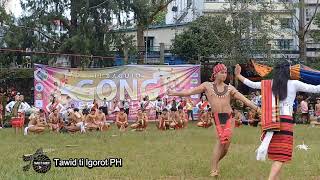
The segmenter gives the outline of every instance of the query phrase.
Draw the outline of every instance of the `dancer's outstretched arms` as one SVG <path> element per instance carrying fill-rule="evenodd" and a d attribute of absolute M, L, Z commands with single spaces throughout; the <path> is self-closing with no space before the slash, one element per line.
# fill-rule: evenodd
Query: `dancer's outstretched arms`
<path fill-rule="evenodd" d="M 300 92 L 313 93 L 320 93 L 320 85 L 317 85 L 317 86 L 304 83 L 300 81 L 296 80 L 293 80 L 295 81 L 291 81 L 293 82 L 296 89 L 296 91 Z"/>
<path fill-rule="evenodd" d="M 177 92 L 172 90 L 168 90 L 167 94 L 170 96 L 188 96 L 196 94 L 199 94 L 205 91 L 205 87 L 204 83 L 207 83 L 205 82 L 203 83 L 199 86 L 192 89 L 187 90 L 179 92 Z"/>
<path fill-rule="evenodd" d="M 255 89 L 261 89 L 261 82 L 256 82 L 250 81 L 250 80 L 246 78 L 241 75 L 241 67 L 238 63 L 235 68 L 235 74 L 236 78 L 240 80 L 243 83 L 249 87 Z"/>
<path fill-rule="evenodd" d="M 260 113 L 260 108 L 253 103 L 253 102 L 248 99 L 234 88 L 233 86 L 229 85 L 231 89 L 231 96 L 232 94 L 234 98 L 239 100 L 241 101 L 252 109 L 253 109 L 259 113 Z"/>

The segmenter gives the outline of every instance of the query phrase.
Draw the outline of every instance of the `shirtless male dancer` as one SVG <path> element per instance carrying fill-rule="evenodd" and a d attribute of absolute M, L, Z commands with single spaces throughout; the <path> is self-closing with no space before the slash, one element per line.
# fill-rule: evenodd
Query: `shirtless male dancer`
<path fill-rule="evenodd" d="M 232 117 L 232 109 L 230 104 L 231 98 L 238 99 L 242 101 L 248 106 L 253 109 L 261 111 L 260 109 L 249 100 L 240 93 L 231 85 L 227 85 L 223 82 L 227 79 L 227 67 L 223 64 L 217 64 L 213 69 L 212 79 L 214 79 L 214 82 L 204 82 L 199 86 L 189 90 L 185 90 L 178 92 L 171 90 L 167 92 L 169 96 L 187 96 L 204 93 L 207 97 L 210 105 L 214 114 L 214 118 L 216 126 L 217 134 L 218 139 L 215 147 L 213 152 L 212 165 L 210 176 L 214 176 L 214 177 L 219 175 L 219 169 L 218 164 L 221 159 L 226 155 L 229 147 L 234 126 L 234 121 Z"/>

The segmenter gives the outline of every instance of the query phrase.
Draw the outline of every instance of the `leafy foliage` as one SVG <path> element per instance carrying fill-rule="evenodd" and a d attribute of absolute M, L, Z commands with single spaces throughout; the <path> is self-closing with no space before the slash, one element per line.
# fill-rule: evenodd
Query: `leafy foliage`
<path fill-rule="evenodd" d="M 218 16 L 214 17 L 210 16 L 202 16 L 188 26 L 188 29 L 182 33 L 176 36 L 173 42 L 173 52 L 178 55 L 185 58 L 197 58 L 198 56 L 225 55 L 231 53 L 229 46 L 234 36 L 232 32 L 232 26 L 226 22 L 226 17 L 222 16 Z"/>

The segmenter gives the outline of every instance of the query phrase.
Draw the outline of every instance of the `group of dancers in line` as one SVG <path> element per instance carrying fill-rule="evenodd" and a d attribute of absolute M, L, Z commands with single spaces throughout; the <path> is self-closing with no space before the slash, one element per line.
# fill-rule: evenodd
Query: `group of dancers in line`
<path fill-rule="evenodd" d="M 241 75 L 241 67 L 236 64 L 235 73 L 235 77 L 249 87 L 256 89 L 261 89 L 262 97 L 262 109 L 240 93 L 235 87 L 224 83 L 227 76 L 227 68 L 224 64 L 219 64 L 214 67 L 211 79 L 214 82 L 205 82 L 195 88 L 178 92 L 170 89 L 166 92 L 168 96 L 178 97 L 188 97 L 192 95 L 204 93 L 207 98 L 207 105 L 201 105 L 201 107 L 209 107 L 206 113 L 204 110 L 199 119 L 204 118 L 205 122 L 199 121 L 198 126 L 205 124 L 210 125 L 209 118 L 215 125 L 217 136 L 217 142 L 213 151 L 212 166 L 209 176 L 217 176 L 220 174 L 219 169 L 219 162 L 224 158 L 227 153 L 229 148 L 234 127 L 235 126 L 231 104 L 232 99 L 240 100 L 247 106 L 261 115 L 261 125 L 263 132 L 262 143 L 257 150 L 257 160 L 264 160 L 267 153 L 270 160 L 274 160 L 269 176 L 269 180 L 279 179 L 281 169 L 284 164 L 292 159 L 293 143 L 293 104 L 297 92 L 316 93 L 320 93 L 320 85 L 316 86 L 307 84 L 296 80 L 290 80 L 290 65 L 286 60 L 277 64 L 274 68 L 273 76 L 272 80 L 264 80 L 260 82 L 252 82 Z M 71 132 L 91 130 L 97 129 L 102 131 L 110 128 L 110 124 L 106 122 L 107 110 L 105 103 L 100 107 L 95 100 L 91 108 L 82 110 L 82 114 L 77 108 L 69 108 L 66 115 L 67 123 L 63 122 L 63 118 L 60 114 L 59 110 L 60 104 L 53 99 L 51 103 L 46 107 L 50 114 L 46 122 L 44 110 L 40 110 L 30 116 L 30 122 L 24 133 L 31 132 L 43 132 L 46 127 L 57 132 L 62 128 Z M 158 128 L 163 129 L 185 127 L 187 126 L 187 113 L 183 110 L 183 106 L 176 103 L 175 106 L 165 107 L 159 111 L 155 105 L 158 119 Z M 150 109 L 148 103 L 148 98 L 144 98 L 139 109 L 136 122 L 130 127 L 140 130 L 146 129 L 148 122 L 148 114 Z M 117 114 L 115 123 L 120 130 L 125 130 L 129 126 L 128 121 L 128 104 L 121 107 L 114 105 L 113 111 Z M 23 112 L 23 104 L 19 95 L 14 102 L 10 106 L 13 113 Z"/>

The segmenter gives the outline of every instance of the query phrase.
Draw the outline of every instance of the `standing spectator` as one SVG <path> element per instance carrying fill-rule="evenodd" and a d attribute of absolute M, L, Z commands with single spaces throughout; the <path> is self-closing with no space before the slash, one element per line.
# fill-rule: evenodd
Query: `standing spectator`
<path fill-rule="evenodd" d="M 123 102 L 123 106 L 125 113 L 129 116 L 130 105 L 130 101 L 128 93 L 127 95 L 126 93 L 125 98 Z"/>
<path fill-rule="evenodd" d="M 156 111 L 156 119 L 158 120 L 160 116 L 162 113 L 162 111 L 164 107 L 164 102 L 162 101 L 160 96 L 159 95 L 156 99 L 155 105 Z"/>
<path fill-rule="evenodd" d="M 261 98 L 260 91 L 256 91 L 253 95 L 253 99 L 252 100 L 255 105 L 259 107 L 261 107 Z"/>
<path fill-rule="evenodd" d="M 301 108 L 301 110 L 302 116 L 301 114 L 302 121 L 303 123 L 307 123 L 309 118 L 308 104 L 306 95 L 303 95 L 303 98 L 300 104 Z"/>
<path fill-rule="evenodd" d="M 102 107 L 101 105 L 103 113 L 107 116 L 108 116 L 108 103 L 106 99 L 105 97 L 103 100 Z"/>
<path fill-rule="evenodd" d="M 320 98 L 317 98 L 317 104 L 315 106 L 315 115 L 318 119 L 320 116 Z"/>
<path fill-rule="evenodd" d="M 188 119 L 188 121 L 191 116 L 192 121 L 194 121 L 193 112 L 194 103 L 192 101 L 190 97 L 188 97 L 187 100 L 186 106 Z"/>

